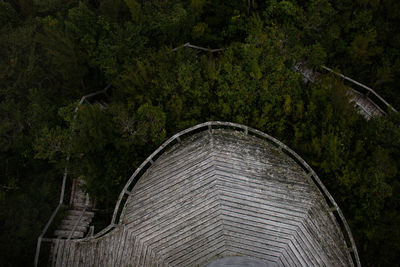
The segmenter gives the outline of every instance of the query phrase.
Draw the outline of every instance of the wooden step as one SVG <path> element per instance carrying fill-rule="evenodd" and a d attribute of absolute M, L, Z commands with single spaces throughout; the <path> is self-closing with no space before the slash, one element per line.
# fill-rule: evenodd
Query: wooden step
<path fill-rule="evenodd" d="M 80 216 L 80 215 L 82 212 L 82 210 L 68 210 L 68 214 L 67 212 L 68 215 L 76 216 Z M 89 211 L 85 211 L 84 216 L 93 218 L 94 216 L 94 212 Z"/>
<path fill-rule="evenodd" d="M 92 221 L 92 217 L 84 215 L 83 215 L 80 220 L 82 222 L 86 222 L 88 224 Z M 64 219 L 66 220 L 75 221 L 79 219 L 79 216 L 71 215 L 67 215 Z"/>
<path fill-rule="evenodd" d="M 64 222 L 64 220 L 57 229 L 60 230 L 70 231 L 74 228 L 75 224 L 75 222 L 69 221 Z M 88 225 L 86 224 L 80 224 L 76 226 L 76 231 L 82 232 L 86 232 L 88 227 Z"/>
<path fill-rule="evenodd" d="M 54 233 L 54 235 L 60 238 L 68 238 L 71 232 L 72 231 L 60 230 L 56 230 Z M 72 238 L 83 238 L 84 236 L 84 232 L 75 231 L 71 237 Z"/>
<path fill-rule="evenodd" d="M 76 220 L 63 220 L 60 225 L 59 228 L 62 227 L 72 229 L 77 222 Z M 86 229 L 89 225 L 90 224 L 86 221 L 81 221 L 76 225 L 79 227 L 84 227 Z M 86 231 L 85 229 L 84 231 Z"/>
<path fill-rule="evenodd" d="M 90 205 L 86 206 L 85 203 L 73 203 L 71 209 L 74 210 L 81 210 L 85 209 L 85 206 L 87 210 L 90 209 Z"/>

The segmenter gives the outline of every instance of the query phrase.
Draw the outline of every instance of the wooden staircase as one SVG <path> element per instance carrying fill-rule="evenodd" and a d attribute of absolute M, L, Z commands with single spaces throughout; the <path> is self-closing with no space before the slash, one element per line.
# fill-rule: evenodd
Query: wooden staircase
<path fill-rule="evenodd" d="M 93 205 L 91 202 L 87 193 L 83 192 L 82 187 L 84 185 L 84 181 L 79 178 L 73 180 L 72 191 L 71 193 L 70 204 L 71 209 L 67 211 L 67 215 L 65 217 L 62 221 L 58 228 L 53 234 L 58 238 L 83 238 L 88 229 L 93 217 L 94 217 L 94 212 L 92 211 Z"/>

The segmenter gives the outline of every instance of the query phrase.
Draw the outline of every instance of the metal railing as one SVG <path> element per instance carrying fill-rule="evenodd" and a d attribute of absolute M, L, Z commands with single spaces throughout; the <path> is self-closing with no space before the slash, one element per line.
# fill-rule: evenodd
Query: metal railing
<path fill-rule="evenodd" d="M 128 197 L 133 194 L 128 190 L 134 181 L 136 181 L 141 177 L 138 173 L 144 173 L 164 151 L 168 146 L 176 142 L 180 143 L 184 136 L 196 133 L 201 129 L 212 131 L 213 127 L 224 128 L 230 128 L 243 130 L 246 134 L 250 133 L 260 138 L 265 139 L 274 145 L 284 153 L 296 161 L 305 171 L 309 179 L 311 179 L 312 183 L 316 184 L 317 188 L 327 201 L 330 207 L 330 212 L 336 212 L 344 228 L 344 230 L 340 224 L 339 226 L 347 236 L 349 243 L 347 249 L 356 265 L 360 267 L 361 265 L 356 245 L 349 226 L 342 212 L 333 198 L 317 175 L 307 163 L 295 152 L 278 140 L 271 136 L 260 131 L 247 126 L 235 123 L 215 121 L 201 123 L 197 125 L 177 133 L 166 141 L 145 160 L 136 170 L 125 185 L 118 198 L 113 214 L 110 225 L 95 235 L 80 240 L 89 240 L 101 237 L 117 227 L 122 227 L 121 221 L 124 215 L 125 205 L 121 208 L 122 201 L 126 197 Z M 119 222 L 117 222 L 117 217 L 119 217 Z"/>
<path fill-rule="evenodd" d="M 59 202 L 38 238 L 37 243 L 34 262 L 34 266 L 36 267 L 38 264 L 41 247 L 41 244 L 43 241 L 50 242 L 54 239 L 50 238 L 44 238 L 44 236 L 47 232 L 50 226 L 62 205 L 64 201 L 65 190 L 66 182 L 68 174 L 68 166 L 70 159 L 70 151 L 68 150 L 66 159 L 67 165 L 64 170 L 62 183 L 60 197 Z M 111 87 L 111 83 L 102 90 L 97 91 L 81 97 L 81 98 L 77 106 L 74 110 L 74 114 L 73 119 L 71 132 L 75 131 L 74 130 L 74 123 L 77 117 L 77 113 L 80 106 L 90 98 L 97 95 L 103 94 L 107 95 L 107 90 Z M 71 236 L 73 233 L 71 230 Z M 72 138 L 72 135 L 69 137 Z"/>

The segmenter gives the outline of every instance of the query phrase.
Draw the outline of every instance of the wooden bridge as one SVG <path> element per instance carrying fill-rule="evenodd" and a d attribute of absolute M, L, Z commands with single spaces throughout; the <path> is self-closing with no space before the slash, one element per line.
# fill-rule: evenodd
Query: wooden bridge
<path fill-rule="evenodd" d="M 340 210 L 315 173 L 298 155 L 276 139 L 258 131 L 239 124 L 217 122 L 208 122 L 188 129 L 172 137 L 158 149 L 141 165 L 130 179 L 121 193 L 110 226 L 95 236 L 77 240 L 55 239 L 52 265 L 59 266 L 177 266 L 214 266 L 223 259 L 227 262 L 232 262 L 231 257 L 239 257 L 242 262 L 254 260 L 269 266 L 360 266 L 358 255 L 350 230 Z"/>

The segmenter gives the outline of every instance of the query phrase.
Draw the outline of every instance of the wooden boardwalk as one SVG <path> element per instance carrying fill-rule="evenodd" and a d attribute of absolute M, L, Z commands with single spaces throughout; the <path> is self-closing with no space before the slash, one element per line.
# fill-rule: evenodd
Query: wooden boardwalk
<path fill-rule="evenodd" d="M 221 258 L 238 256 L 263 262 L 268 266 L 354 266 L 350 253 L 339 224 L 321 192 L 303 168 L 278 147 L 262 139 L 243 132 L 229 129 L 213 129 L 200 132 L 183 140 L 162 154 L 143 175 L 129 194 L 116 229 L 100 237 L 77 240 L 58 239 L 54 243 L 54 255 L 52 264 L 56 266 L 203 266 Z"/>
<path fill-rule="evenodd" d="M 366 95 L 352 88 L 348 89 L 348 94 L 350 97 L 350 102 L 352 102 L 359 112 L 364 118 L 368 120 L 373 117 L 385 115 L 385 111 L 376 103 L 369 97 L 369 94 L 375 95 L 375 97 L 382 106 L 391 109 L 396 112 L 398 112 L 391 106 L 380 96 L 372 89 L 352 79 L 334 71 L 332 69 L 322 66 L 322 68 L 342 78 L 347 81 L 351 82 L 355 85 L 359 86 L 367 91 Z M 304 66 L 300 61 L 294 65 L 294 70 L 302 74 L 305 82 L 309 81 L 314 83 L 320 74 Z"/>

